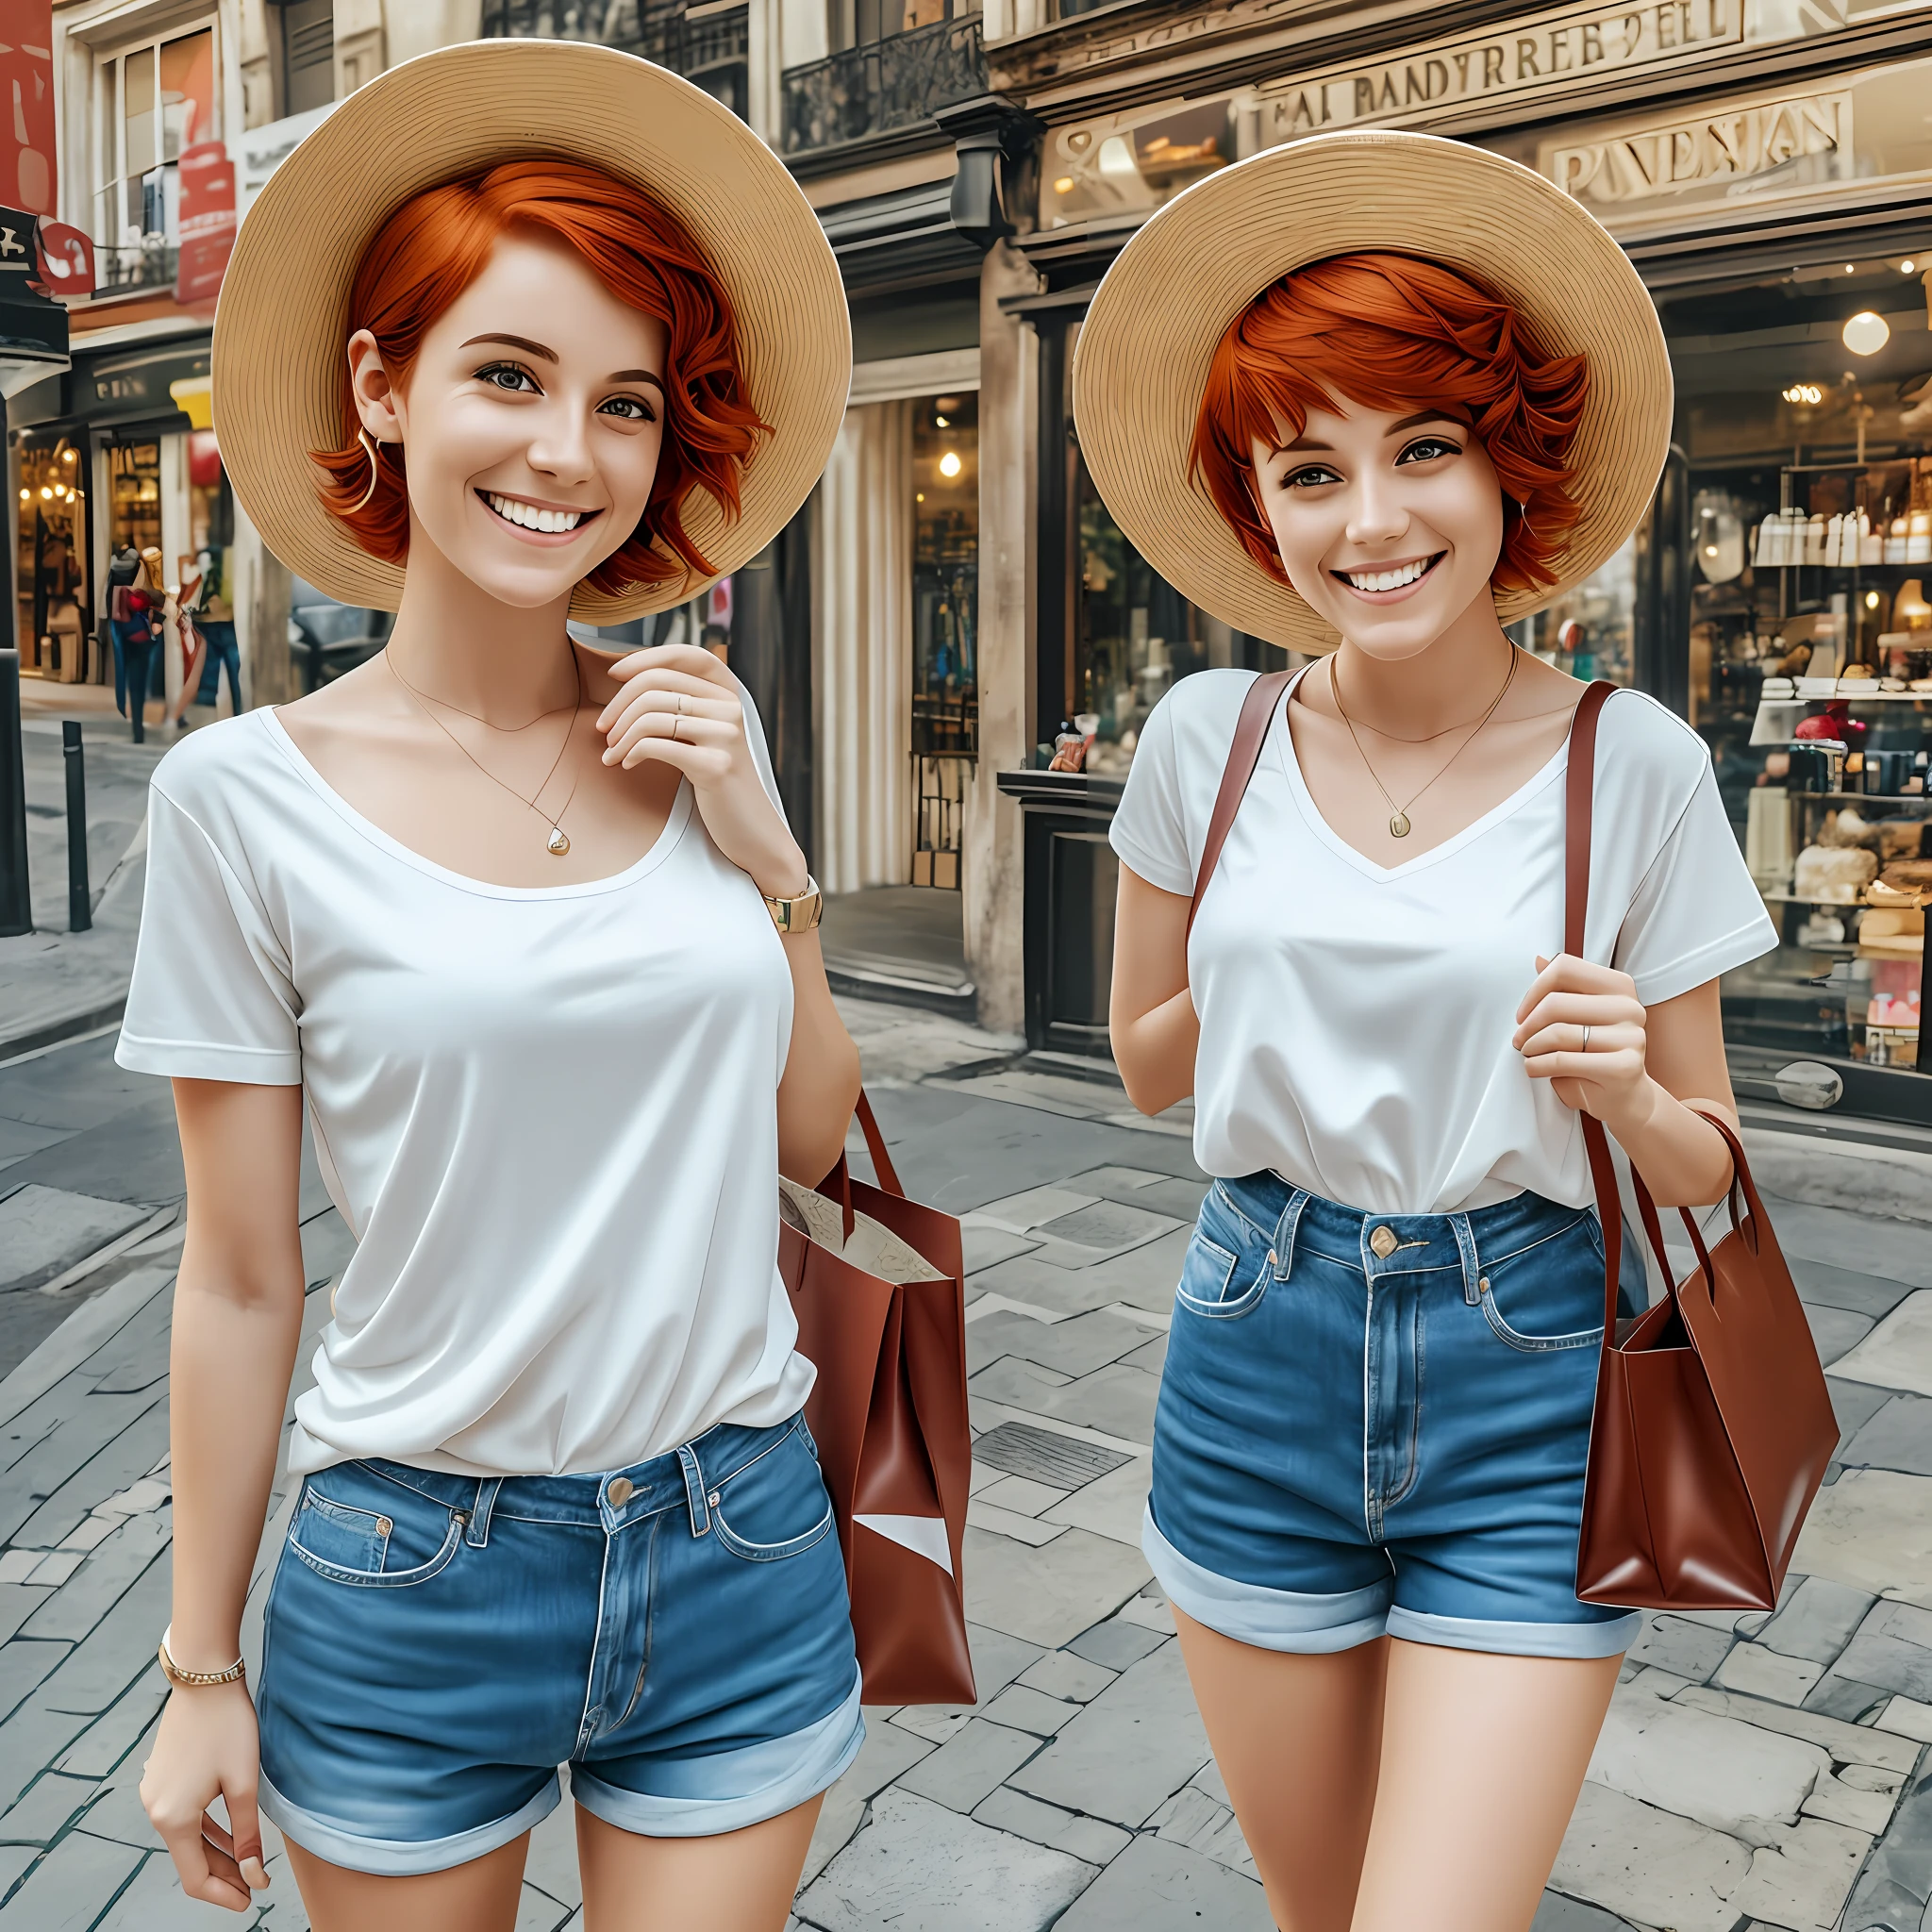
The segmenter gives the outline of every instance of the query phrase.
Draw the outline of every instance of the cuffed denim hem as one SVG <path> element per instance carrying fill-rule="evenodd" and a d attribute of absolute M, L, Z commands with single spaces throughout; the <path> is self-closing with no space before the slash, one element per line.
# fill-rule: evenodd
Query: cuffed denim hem
<path fill-rule="evenodd" d="M 1416 1611 L 1397 1606 L 1388 1616 L 1389 1635 L 1409 1641 L 1492 1654 L 1591 1660 L 1620 1656 L 1635 1641 L 1642 1627 L 1642 1613 L 1638 1611 L 1598 1620 L 1560 1622 L 1518 1622 L 1463 1619 Z"/>
<path fill-rule="evenodd" d="M 312 1855 L 342 1868 L 380 1876 L 418 1875 L 450 1870 L 482 1857 L 515 1840 L 545 1818 L 561 1800 L 561 1786 L 554 1771 L 545 1785 L 516 1811 L 500 1820 L 441 1838 L 422 1840 L 386 1840 L 360 1835 L 291 1803 L 263 1774 L 258 1783 L 258 1809 L 287 1837 Z"/>
<path fill-rule="evenodd" d="M 1202 1567 L 1174 1547 L 1156 1524 L 1150 1503 L 1144 1510 L 1141 1549 L 1170 1602 L 1196 1622 L 1236 1641 L 1271 1651 L 1304 1654 L 1329 1654 L 1352 1648 L 1381 1636 L 1387 1626 L 1393 1581 L 1335 1595 L 1294 1592 L 1229 1578 Z"/>
<path fill-rule="evenodd" d="M 586 1764 L 574 1762 L 570 1768 L 572 1795 L 577 1803 L 608 1824 L 644 1837 L 705 1837 L 734 1831 L 780 1815 L 825 1790 L 853 1762 L 866 1736 L 857 1678 L 847 1699 L 825 1717 L 793 1733 L 728 1752 L 696 1757 L 658 1759 L 647 1767 L 659 1790 L 639 1791 L 609 1783 Z"/>

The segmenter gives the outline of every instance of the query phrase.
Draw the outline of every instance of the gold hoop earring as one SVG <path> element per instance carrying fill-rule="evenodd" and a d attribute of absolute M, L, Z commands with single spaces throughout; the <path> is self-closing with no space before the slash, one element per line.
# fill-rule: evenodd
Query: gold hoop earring
<path fill-rule="evenodd" d="M 367 454 L 370 465 L 370 481 L 362 496 L 346 514 L 353 515 L 360 512 L 370 502 L 380 479 L 380 475 L 376 445 L 366 428 L 358 428 L 358 440 Z"/>

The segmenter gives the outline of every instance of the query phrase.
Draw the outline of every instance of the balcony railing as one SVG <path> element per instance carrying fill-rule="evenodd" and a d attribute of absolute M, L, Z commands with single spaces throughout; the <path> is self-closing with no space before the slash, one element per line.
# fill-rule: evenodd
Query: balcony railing
<path fill-rule="evenodd" d="M 788 71 L 784 75 L 785 115 L 783 140 L 785 153 L 794 154 L 874 137 L 928 121 L 937 108 L 984 93 L 988 89 L 980 14 L 933 24 L 835 54 L 827 59 Z"/>
<path fill-rule="evenodd" d="M 179 250 L 156 236 L 145 245 L 125 246 L 97 245 L 95 249 L 95 274 L 94 299 L 150 291 L 173 290 L 176 284 Z"/>
<path fill-rule="evenodd" d="M 748 41 L 747 8 L 741 8 L 695 21 L 686 20 L 686 0 L 482 0 L 481 37 L 577 40 L 613 46 L 686 75 L 746 61 Z"/>

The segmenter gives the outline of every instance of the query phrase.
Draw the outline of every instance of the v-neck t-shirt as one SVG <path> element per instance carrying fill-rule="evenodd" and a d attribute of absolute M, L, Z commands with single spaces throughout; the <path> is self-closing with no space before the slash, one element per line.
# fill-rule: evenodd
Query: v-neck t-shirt
<path fill-rule="evenodd" d="M 289 1467 L 299 1474 L 366 1456 L 475 1476 L 589 1473 L 626 1467 L 675 1448 L 721 1422 L 770 1426 L 799 1410 L 813 1380 L 776 1268 L 778 1221 L 776 1092 L 789 1047 L 793 991 L 782 945 L 756 885 L 712 844 L 685 783 L 653 847 L 626 871 L 598 880 L 531 889 L 490 884 L 453 872 L 402 845 L 332 791 L 266 708 L 202 729 L 173 748 L 152 774 L 144 910 L 117 1060 L 136 1071 L 218 1081 L 303 1087 L 322 1177 L 356 1241 L 314 1354 L 314 1386 L 298 1397 Z M 761 728 L 746 698 L 746 736 L 775 803 Z"/>
<path fill-rule="evenodd" d="M 1188 947 L 1189 980 L 1201 1028 L 1195 1073 L 1195 1158 L 1208 1174 L 1230 1178 L 1271 1169 L 1293 1185 L 1362 1211 L 1395 1215 L 1453 1212 L 1489 1205 L 1525 1190 L 1579 1208 L 1594 1199 L 1579 1120 L 1512 1046 L 1518 1008 L 1542 958 L 1563 949 L 1566 747 L 1510 795 L 1457 835 L 1390 869 L 1342 841 L 1319 812 L 1297 762 L 1288 720 L 1279 708 L 1198 912 Z M 1647 695 L 1620 691 L 1600 714 L 1585 955 L 1630 974 L 1646 1008 L 1688 991 L 1775 946 L 1775 933 L 1724 813 L 1707 747 L 1692 730 Z M 1120 860 L 1158 889 L 1191 895 L 1240 710 L 1254 672 L 1203 671 L 1174 685 L 1145 722 L 1110 837 Z"/>

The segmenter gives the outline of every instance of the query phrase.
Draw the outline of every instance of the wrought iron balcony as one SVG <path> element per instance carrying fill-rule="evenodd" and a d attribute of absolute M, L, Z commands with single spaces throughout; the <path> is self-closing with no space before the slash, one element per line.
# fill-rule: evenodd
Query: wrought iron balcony
<path fill-rule="evenodd" d="M 174 289 L 177 280 L 178 248 L 157 235 L 141 246 L 96 245 L 95 252 L 95 275 L 94 299 L 144 291 Z"/>
<path fill-rule="evenodd" d="M 788 71 L 783 77 L 785 102 L 784 152 L 795 154 L 875 137 L 929 120 L 937 109 L 988 92 L 980 14 L 974 14 L 900 33 L 833 55 L 827 59 Z"/>
<path fill-rule="evenodd" d="M 692 21 L 686 18 L 687 0 L 483 0 L 480 31 L 483 38 L 562 39 L 593 42 L 630 52 L 711 86 L 708 75 L 746 63 L 748 42 L 747 8 L 742 7 Z"/>

